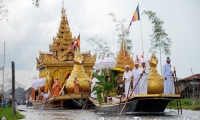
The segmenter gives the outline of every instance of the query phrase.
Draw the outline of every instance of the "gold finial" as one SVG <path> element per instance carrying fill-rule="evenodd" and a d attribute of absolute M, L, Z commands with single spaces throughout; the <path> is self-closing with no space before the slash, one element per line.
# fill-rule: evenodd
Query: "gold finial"
<path fill-rule="evenodd" d="M 62 0 L 62 7 L 64 10 L 64 0 Z"/>
<path fill-rule="evenodd" d="M 121 46 L 121 50 L 124 50 L 122 51 L 126 50 L 126 47 L 124 39 L 122 39 Z"/>

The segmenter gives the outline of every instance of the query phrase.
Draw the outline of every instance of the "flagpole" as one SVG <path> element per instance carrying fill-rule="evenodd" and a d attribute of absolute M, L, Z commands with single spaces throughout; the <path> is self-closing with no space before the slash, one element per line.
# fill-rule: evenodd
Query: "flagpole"
<path fill-rule="evenodd" d="M 142 40 L 142 27 L 141 27 L 141 18 L 140 18 L 141 42 L 142 42 L 142 51 L 143 53 L 142 53 L 144 55 L 143 40 Z M 138 3 L 138 7 L 139 7 L 139 3 Z M 139 16 L 141 16 L 139 15 Z M 140 13 L 139 14 L 140 14 Z"/>

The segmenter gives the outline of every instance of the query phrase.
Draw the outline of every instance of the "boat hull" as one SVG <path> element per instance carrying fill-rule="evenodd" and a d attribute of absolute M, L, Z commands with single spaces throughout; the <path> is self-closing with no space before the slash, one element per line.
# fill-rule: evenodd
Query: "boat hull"
<path fill-rule="evenodd" d="M 170 101 L 175 100 L 180 98 L 180 96 L 179 94 L 173 95 L 164 95 L 156 94 L 154 95 L 136 95 L 133 97 L 126 103 L 126 101 L 122 101 L 121 103 L 107 103 L 100 105 L 91 98 L 90 99 L 97 107 L 98 112 L 115 113 L 120 113 L 122 110 L 123 108 L 123 112 L 132 112 L 149 113 L 163 113 L 166 107 Z M 124 107 L 125 103 L 127 105 Z"/>

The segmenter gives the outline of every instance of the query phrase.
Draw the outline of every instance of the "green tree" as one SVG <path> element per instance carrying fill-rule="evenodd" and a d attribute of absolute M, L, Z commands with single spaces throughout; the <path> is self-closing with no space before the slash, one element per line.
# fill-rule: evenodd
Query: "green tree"
<path fill-rule="evenodd" d="M 119 39 L 118 40 L 118 44 L 120 44 L 122 39 L 124 39 L 125 40 L 127 49 L 129 52 L 130 53 L 133 55 L 132 50 L 132 40 L 128 38 L 128 37 L 130 33 L 127 28 L 126 28 L 124 24 L 125 20 L 126 19 L 118 20 L 114 13 L 109 13 L 108 15 L 112 17 L 112 21 L 116 24 L 116 31 L 120 32 L 118 34 Z"/>
<path fill-rule="evenodd" d="M 86 40 L 90 45 L 95 47 L 94 52 L 97 53 L 97 57 L 98 59 L 102 57 L 100 56 L 106 56 L 108 54 L 110 54 L 108 55 L 112 57 L 115 55 L 113 54 L 115 53 L 111 52 L 111 48 L 108 46 L 107 42 L 103 41 L 102 39 L 98 39 L 97 36 L 93 38 L 90 38 Z"/>
<path fill-rule="evenodd" d="M 94 93 L 97 94 L 97 98 L 100 105 L 102 102 L 106 102 L 105 101 L 104 99 L 112 93 L 118 94 L 119 92 L 119 90 L 115 88 L 119 87 L 117 86 L 124 84 L 121 82 L 117 82 L 118 80 L 117 71 L 113 70 L 111 70 L 109 69 L 107 74 L 106 70 L 107 71 L 106 69 L 102 69 L 101 75 L 95 75 L 93 76 L 99 80 L 100 81 L 96 82 L 96 86 L 93 88 L 92 92 L 96 92 Z M 107 79 L 110 78 L 110 81 Z"/>
<path fill-rule="evenodd" d="M 34 2 L 32 3 L 35 7 L 39 7 L 40 0 L 31 0 Z"/>
<path fill-rule="evenodd" d="M 0 20 L 4 20 L 8 21 L 8 14 L 9 14 L 7 5 L 4 4 L 2 0 L 0 0 Z"/>
<path fill-rule="evenodd" d="M 155 53 L 159 52 L 160 56 L 160 60 L 161 72 L 162 74 L 162 67 L 161 58 L 161 54 L 163 54 L 163 53 L 167 56 L 169 56 L 171 53 L 170 49 L 172 44 L 171 41 L 171 39 L 169 38 L 167 33 L 166 33 L 164 28 L 163 27 L 164 22 L 159 18 L 157 17 L 155 12 L 149 11 L 145 11 L 141 14 L 144 14 L 148 16 L 149 20 L 152 24 L 153 25 L 152 29 L 153 33 L 154 34 L 150 35 L 151 39 L 151 47 L 149 51 L 151 52 L 155 52 Z"/>

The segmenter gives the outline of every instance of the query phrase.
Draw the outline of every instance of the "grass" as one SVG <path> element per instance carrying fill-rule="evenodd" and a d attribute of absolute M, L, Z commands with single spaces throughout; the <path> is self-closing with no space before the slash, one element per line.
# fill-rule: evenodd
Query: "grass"
<path fill-rule="evenodd" d="M 195 103 L 193 106 L 192 102 L 193 104 L 192 99 L 182 99 L 181 101 L 181 105 L 182 109 L 198 110 L 200 110 L 200 100 L 195 102 Z M 169 110 L 171 105 L 172 110 L 173 109 L 177 109 L 177 103 L 174 99 L 174 101 L 171 102 L 173 103 L 170 102 L 167 107 Z"/>
<path fill-rule="evenodd" d="M 6 120 L 16 120 L 25 118 L 25 116 L 19 113 L 21 112 L 17 111 L 16 112 L 16 116 L 17 117 L 13 116 L 12 112 L 12 108 L 10 107 L 8 107 L 4 108 L 0 107 L 0 120 L 1 120 L 3 116 L 4 118 L 5 116 Z"/>

